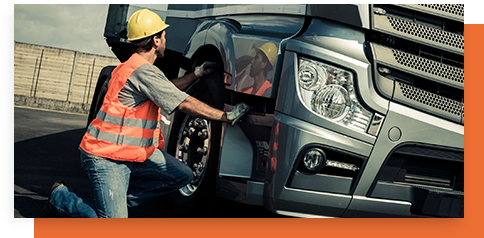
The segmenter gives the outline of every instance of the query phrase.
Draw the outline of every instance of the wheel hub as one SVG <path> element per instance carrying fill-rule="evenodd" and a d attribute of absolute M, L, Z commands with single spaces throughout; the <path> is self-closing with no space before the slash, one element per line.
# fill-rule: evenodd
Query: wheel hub
<path fill-rule="evenodd" d="M 176 158 L 183 162 L 193 170 L 193 180 L 187 185 L 179 190 L 182 195 L 187 196 L 191 196 L 197 189 L 201 183 L 207 167 L 210 149 L 210 136 L 211 128 L 210 121 L 203 119 L 187 116 L 184 120 L 178 136 L 176 154 Z"/>

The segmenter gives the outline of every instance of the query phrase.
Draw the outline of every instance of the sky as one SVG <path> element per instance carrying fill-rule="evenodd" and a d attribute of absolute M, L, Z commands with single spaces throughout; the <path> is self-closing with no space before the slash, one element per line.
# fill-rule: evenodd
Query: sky
<path fill-rule="evenodd" d="M 19 42 L 35 44 L 74 50 L 82 52 L 110 56 L 114 56 L 104 39 L 104 29 L 108 8 L 108 4 L 14 4 L 14 40 Z"/>

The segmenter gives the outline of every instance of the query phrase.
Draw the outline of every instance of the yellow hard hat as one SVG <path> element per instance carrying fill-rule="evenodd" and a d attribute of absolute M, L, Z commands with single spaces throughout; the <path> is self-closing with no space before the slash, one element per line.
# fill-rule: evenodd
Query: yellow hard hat
<path fill-rule="evenodd" d="M 161 19 L 159 15 L 147 9 L 141 9 L 132 14 L 128 20 L 127 31 L 128 40 L 133 41 L 141 39 L 155 34 L 165 29 L 169 26 Z"/>
<path fill-rule="evenodd" d="M 271 42 L 266 42 L 268 43 L 264 43 L 261 47 L 256 48 L 256 50 L 258 50 L 264 53 L 267 58 L 272 66 L 273 68 L 275 65 L 275 64 L 277 57 L 277 48 L 275 44 Z"/>

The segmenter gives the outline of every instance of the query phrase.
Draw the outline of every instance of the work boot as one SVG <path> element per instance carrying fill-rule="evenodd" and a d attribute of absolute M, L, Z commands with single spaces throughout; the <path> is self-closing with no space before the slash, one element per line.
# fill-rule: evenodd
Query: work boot
<path fill-rule="evenodd" d="M 43 217 L 46 218 L 59 218 L 62 216 L 55 211 L 51 209 L 50 208 L 50 200 L 52 192 L 58 187 L 65 184 L 64 183 L 64 182 L 60 180 L 57 180 L 53 185 L 50 190 L 49 197 L 48 195 L 47 201 L 43 209 Z"/>

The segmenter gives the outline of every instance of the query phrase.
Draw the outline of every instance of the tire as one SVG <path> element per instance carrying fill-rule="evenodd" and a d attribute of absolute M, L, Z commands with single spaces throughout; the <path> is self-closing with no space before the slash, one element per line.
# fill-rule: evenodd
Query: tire
<path fill-rule="evenodd" d="M 101 107 L 103 103 L 103 101 L 108 89 L 108 80 L 105 80 L 99 92 L 93 101 L 93 102 L 91 105 L 91 109 L 88 117 L 87 126 L 89 126 L 89 125 L 96 116 Z"/>
<path fill-rule="evenodd" d="M 174 157 L 179 159 L 186 163 L 194 172 L 194 179 L 186 186 L 175 192 L 170 195 L 175 215 L 183 217 L 206 217 L 210 212 L 212 207 L 215 205 L 216 191 L 215 187 L 220 146 L 222 122 L 205 120 L 187 115 L 177 111 L 173 122 L 174 122 L 170 136 L 170 144 L 169 151 Z M 196 85 L 191 88 L 190 95 L 198 99 L 211 106 L 219 109 L 223 109 L 224 88 L 220 74 L 214 73 L 204 78 Z M 206 151 L 197 149 L 205 147 Z"/>
<path fill-rule="evenodd" d="M 103 68 L 99 76 L 96 87 L 95 91 L 91 104 L 90 111 L 88 117 L 86 128 L 87 128 L 94 118 L 95 118 L 103 103 L 103 101 L 108 89 L 108 85 L 111 78 L 111 74 L 115 67 L 116 66 L 108 66 L 104 68 Z"/>

